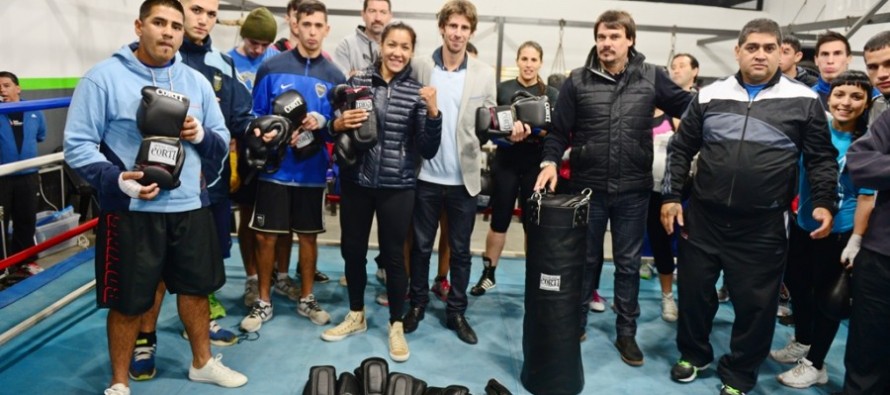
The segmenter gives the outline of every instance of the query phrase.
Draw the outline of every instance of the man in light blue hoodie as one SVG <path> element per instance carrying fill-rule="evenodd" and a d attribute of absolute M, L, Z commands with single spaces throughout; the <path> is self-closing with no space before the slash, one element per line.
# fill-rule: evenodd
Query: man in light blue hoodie
<path fill-rule="evenodd" d="M 205 186 L 215 181 L 202 179 L 202 163 L 221 163 L 227 151 L 230 137 L 211 85 L 200 73 L 180 62 L 177 52 L 182 43 L 184 12 L 178 0 L 145 0 L 134 28 L 140 41 L 122 48 L 110 58 L 93 67 L 79 82 L 73 95 L 64 134 L 65 161 L 98 191 L 101 210 L 96 252 L 97 303 L 110 310 L 107 319 L 112 376 L 111 385 L 104 394 L 129 395 L 128 369 L 138 331 L 139 316 L 151 307 L 157 285 L 162 278 L 171 292 L 177 294 L 179 313 L 188 333 L 193 356 L 189 369 L 189 379 L 228 387 L 238 387 L 248 382 L 245 376 L 226 367 L 211 355 L 208 335 L 209 315 L 207 295 L 224 285 L 225 277 Z M 136 181 L 144 174 L 133 170 L 143 137 L 136 125 L 136 114 L 142 100 L 141 91 L 144 86 L 155 86 L 181 94 L 191 99 L 188 114 L 179 134 L 186 155 L 177 189 L 161 190 L 155 182 L 144 187 Z M 203 175 L 219 174 L 204 168 Z"/>

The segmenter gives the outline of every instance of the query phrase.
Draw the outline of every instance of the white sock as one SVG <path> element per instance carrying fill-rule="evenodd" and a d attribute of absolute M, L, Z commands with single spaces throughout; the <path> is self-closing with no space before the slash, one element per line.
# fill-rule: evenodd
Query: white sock
<path fill-rule="evenodd" d="M 671 298 L 672 300 L 673 296 L 673 293 L 671 292 L 669 293 L 662 293 L 663 298 Z"/>
<path fill-rule="evenodd" d="M 283 273 L 279 272 L 277 275 L 277 279 L 280 280 L 285 280 L 289 278 L 289 276 L 287 272 Z"/>
<path fill-rule="evenodd" d="M 247 280 L 258 280 L 258 275 L 256 274 L 254 275 L 249 275 L 247 276 Z"/>

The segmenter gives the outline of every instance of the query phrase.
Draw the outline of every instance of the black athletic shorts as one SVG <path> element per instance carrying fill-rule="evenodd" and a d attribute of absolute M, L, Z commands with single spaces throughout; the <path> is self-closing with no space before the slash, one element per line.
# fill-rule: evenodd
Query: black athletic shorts
<path fill-rule="evenodd" d="M 250 228 L 261 232 L 286 234 L 292 232 L 306 234 L 316 234 L 325 232 L 323 210 L 325 187 L 302 187 L 290 186 L 264 181 L 259 181 L 257 187 L 257 196 L 250 224 Z"/>
<path fill-rule="evenodd" d="M 213 218 L 209 208 L 200 209 L 181 213 L 101 212 L 97 232 L 97 241 L 95 261 L 97 302 L 100 307 L 113 309 L 127 315 L 138 315 L 150 309 L 153 304 L 156 287 L 163 278 L 169 293 L 198 296 L 205 296 L 221 288 L 225 281 L 224 265 L 220 253 Z"/>

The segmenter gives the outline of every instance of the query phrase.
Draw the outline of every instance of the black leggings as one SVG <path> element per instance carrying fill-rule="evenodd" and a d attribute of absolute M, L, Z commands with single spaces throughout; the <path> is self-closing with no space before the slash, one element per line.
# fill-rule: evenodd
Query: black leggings
<path fill-rule="evenodd" d="M 492 163 L 492 172 L 493 190 L 491 199 L 492 213 L 490 227 L 492 231 L 500 233 L 507 232 L 518 195 L 522 211 L 523 224 L 525 228 L 527 215 L 527 201 L 531 196 L 539 171 L 540 154 L 521 155 L 527 151 L 536 152 L 528 149 L 516 151 L 519 147 L 507 147 L 503 149 L 499 147 Z"/>
<path fill-rule="evenodd" d="M 662 194 L 653 191 L 650 196 L 647 221 L 647 232 L 650 246 L 658 273 L 662 275 L 673 274 L 675 266 L 672 248 L 672 242 L 675 236 L 667 234 L 660 220 L 660 214 L 663 201 Z"/>
<path fill-rule="evenodd" d="M 809 238 L 809 232 L 792 223 L 789 241 L 789 254 L 784 281 L 791 296 L 795 325 L 795 341 L 811 346 L 807 357 L 817 369 L 821 369 L 832 342 L 839 328 L 839 321 L 832 320 L 824 314 L 816 303 L 843 271 L 843 267 L 840 262 L 840 256 L 852 232 L 832 233 L 826 238 L 816 240 Z"/>
<path fill-rule="evenodd" d="M 350 181 L 344 180 L 341 184 L 340 222 L 341 226 L 341 253 L 345 263 L 345 271 L 351 311 L 361 311 L 364 307 L 364 293 L 367 280 L 366 266 L 369 237 L 373 218 L 376 211 L 380 254 L 378 262 L 386 273 L 386 287 L 389 300 L 390 322 L 402 320 L 408 281 L 405 266 L 403 244 L 407 236 L 415 199 L 415 189 L 379 189 L 362 187 Z"/>

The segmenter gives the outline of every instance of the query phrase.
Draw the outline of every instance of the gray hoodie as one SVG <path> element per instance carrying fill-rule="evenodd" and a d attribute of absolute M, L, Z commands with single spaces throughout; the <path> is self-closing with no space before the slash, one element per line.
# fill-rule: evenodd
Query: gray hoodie
<path fill-rule="evenodd" d="M 355 35 L 348 36 L 341 41 L 337 47 L 333 57 L 333 61 L 347 77 L 352 75 L 354 71 L 364 70 L 375 62 L 379 57 L 380 50 L 378 42 L 372 40 L 366 35 L 364 26 L 357 26 Z"/>

